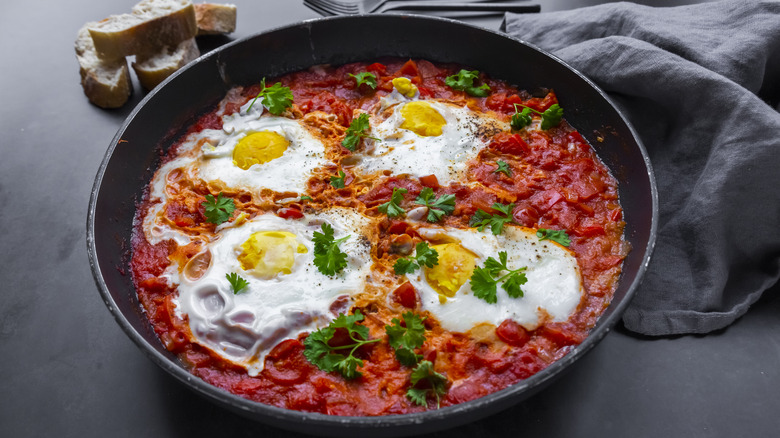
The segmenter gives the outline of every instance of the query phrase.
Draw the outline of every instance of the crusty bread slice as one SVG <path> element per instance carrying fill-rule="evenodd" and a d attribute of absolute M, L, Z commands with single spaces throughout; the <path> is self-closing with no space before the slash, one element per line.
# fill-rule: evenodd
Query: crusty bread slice
<path fill-rule="evenodd" d="M 169 46 L 176 47 L 180 42 L 194 37 L 197 32 L 194 7 L 189 0 L 144 0 L 133 7 L 131 14 L 112 15 L 108 18 L 89 26 L 89 32 L 93 39 L 95 48 L 100 57 L 108 59 L 114 59 L 124 56 L 158 52 L 161 46 Z"/>
<path fill-rule="evenodd" d="M 202 3 L 194 5 L 198 30 L 198 35 L 204 35 L 225 34 L 235 32 L 236 25 L 237 9 L 235 5 L 231 4 L 224 4 Z"/>
<path fill-rule="evenodd" d="M 125 104 L 132 91 L 131 81 L 126 59 L 122 57 L 107 60 L 98 57 L 88 27 L 96 23 L 90 22 L 79 30 L 75 44 L 76 55 L 80 66 L 81 85 L 85 94 L 92 103 L 103 108 L 118 108 Z"/>
<path fill-rule="evenodd" d="M 136 61 L 132 65 L 141 84 L 145 89 L 150 90 L 156 86 L 174 72 L 199 56 L 200 52 L 194 38 L 182 41 L 178 46 L 170 47 L 165 47 L 158 53 L 150 56 L 140 55 L 136 56 Z"/>

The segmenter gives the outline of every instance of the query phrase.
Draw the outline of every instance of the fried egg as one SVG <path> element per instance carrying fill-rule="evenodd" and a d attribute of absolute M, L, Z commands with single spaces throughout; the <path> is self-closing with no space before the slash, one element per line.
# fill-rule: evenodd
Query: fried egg
<path fill-rule="evenodd" d="M 574 254 L 566 248 L 548 240 L 540 241 L 535 230 L 517 226 L 505 225 L 502 234 L 495 236 L 487 229 L 482 232 L 475 229 L 424 228 L 417 230 L 439 254 L 439 263 L 431 268 L 425 267 L 409 275 L 408 279 L 419 292 L 423 309 L 430 311 L 448 331 L 466 332 L 481 324 L 488 323 L 497 326 L 507 319 L 513 320 L 528 330 L 533 330 L 547 321 L 565 321 L 577 308 L 583 296 L 583 288 L 579 268 Z M 524 294 L 521 298 L 511 298 L 499 283 L 497 290 L 497 302 L 492 304 L 475 296 L 471 288 L 470 278 L 476 267 L 483 267 L 488 257 L 498 260 L 501 250 L 508 254 L 507 266 L 511 269 L 525 267 L 526 283 L 521 286 Z"/>
<path fill-rule="evenodd" d="M 223 135 L 203 145 L 201 151 L 202 155 L 197 161 L 199 177 L 205 181 L 219 180 L 229 187 L 246 189 L 251 192 L 268 189 L 278 192 L 305 193 L 306 184 L 314 169 L 329 163 L 322 141 L 316 138 L 297 120 L 262 113 L 262 106 L 257 101 L 253 106 L 250 100 L 239 112 L 223 117 Z"/>
<path fill-rule="evenodd" d="M 350 209 L 335 208 L 315 214 L 308 214 L 300 220 L 287 220 L 270 213 L 255 217 L 239 226 L 223 229 L 221 235 L 187 263 L 178 279 L 177 311 L 188 318 L 190 329 L 196 341 L 231 362 L 245 367 L 250 375 L 256 375 L 263 369 L 265 356 L 270 349 L 284 339 L 296 338 L 300 333 L 310 332 L 326 325 L 336 317 L 331 309 L 335 302 L 361 291 L 371 268 L 371 240 L 366 234 L 368 219 Z M 348 236 L 339 246 L 348 256 L 346 268 L 332 276 L 323 275 L 314 264 L 313 232 L 320 232 L 323 222 L 333 227 L 336 240 Z M 235 294 L 227 276 L 234 273 L 249 282 L 245 288 Z"/>
<path fill-rule="evenodd" d="M 372 129 L 371 136 L 377 139 L 364 153 L 361 161 L 356 165 L 355 170 L 367 174 L 388 170 L 394 174 L 408 174 L 416 176 L 436 175 L 439 183 L 446 185 L 453 181 L 464 180 L 468 161 L 476 156 L 486 145 L 484 134 L 508 129 L 508 125 L 485 114 L 476 112 L 468 108 L 433 100 L 406 100 L 398 90 L 394 90 L 396 97 L 402 102 L 392 107 L 391 114 Z"/>

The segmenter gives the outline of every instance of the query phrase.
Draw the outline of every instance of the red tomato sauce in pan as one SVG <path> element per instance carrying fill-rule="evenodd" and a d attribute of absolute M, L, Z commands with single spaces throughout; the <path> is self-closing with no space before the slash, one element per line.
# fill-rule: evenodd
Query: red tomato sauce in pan
<path fill-rule="evenodd" d="M 454 405 L 493 393 L 531 376 L 555 362 L 583 340 L 610 303 L 628 247 L 623 238 L 624 223 L 615 180 L 582 136 L 564 121 L 550 130 L 518 133 L 511 131 L 496 133 L 468 170 L 470 180 L 480 183 L 477 189 L 462 182 L 441 186 L 435 177 L 389 176 L 359 190 L 350 187 L 353 175 L 346 171 L 347 188 L 333 191 L 325 178 L 309 180 L 309 194 L 315 202 L 358 207 L 367 214 L 379 215 L 375 207 L 390 200 L 393 187 L 404 187 L 413 198 L 426 186 L 440 194 L 456 195 L 455 211 L 444 218 L 444 225 L 465 228 L 478 208 L 489 212 L 494 202 L 513 202 L 513 222 L 526 227 L 567 230 L 581 272 L 585 294 L 574 314 L 565 322 L 547 322 L 531 332 L 509 319 L 484 333 L 455 333 L 442 329 L 436 321 L 426 320 L 426 341 L 418 352 L 448 379 L 448 388 L 439 405 Z M 265 368 L 256 377 L 193 341 L 188 322 L 177 317 L 174 300 L 179 292 L 160 276 L 172 260 L 185 261 L 195 252 L 168 240 L 152 246 L 143 235 L 142 219 L 151 206 L 148 200 L 139 205 L 132 247 L 132 273 L 140 302 L 161 342 L 196 376 L 213 385 L 250 400 L 288 409 L 336 415 L 369 416 L 417 412 L 436 408 L 436 402 L 423 407 L 410 401 L 405 394 L 410 386 L 410 370 L 398 362 L 390 345 L 384 341 L 363 346 L 355 354 L 364 361 L 361 378 L 346 380 L 337 373 L 326 373 L 310 363 L 303 355 L 305 334 L 278 343 L 265 358 Z M 552 90 L 532 95 L 506 83 L 481 76 L 491 89 L 488 98 L 473 97 L 446 85 L 445 78 L 458 72 L 461 67 L 418 60 L 384 59 L 377 63 L 357 63 L 336 67 L 320 66 L 281 77 L 267 83 L 279 82 L 293 90 L 295 117 L 318 111 L 335 116 L 337 125 L 349 127 L 355 109 L 370 110 L 381 96 L 393 91 L 392 79 L 404 76 L 418 87 L 421 98 L 444 99 L 509 121 L 517 103 L 542 112 L 559 101 Z M 174 225 L 191 230 L 214 230 L 206 221 L 201 204 L 208 189 L 195 185 L 188 196 L 169 203 L 165 213 Z M 419 239 L 413 226 L 403 218 L 387 218 L 381 222 L 376 258 L 388 258 L 397 247 Z M 416 289 L 408 282 L 393 287 L 388 296 L 401 308 L 420 310 Z M 380 337 L 386 322 L 372 305 L 360 307 L 373 338 Z M 222 128 L 216 110 L 202 116 L 191 128 L 190 132 Z M 296 220 L 308 206 L 298 202 L 272 210 L 283 219 Z M 356 86 L 352 73 L 371 71 L 378 78 L 376 91 Z M 261 207 L 253 207 L 251 194 L 233 193 L 237 209 L 253 214 Z M 494 171 L 497 158 L 515 170 L 511 176 Z M 241 90 L 244 101 L 259 93 L 260 85 Z M 237 111 L 241 102 L 226 104 L 225 114 Z M 179 145 L 172 145 L 164 162 L 175 156 Z"/>

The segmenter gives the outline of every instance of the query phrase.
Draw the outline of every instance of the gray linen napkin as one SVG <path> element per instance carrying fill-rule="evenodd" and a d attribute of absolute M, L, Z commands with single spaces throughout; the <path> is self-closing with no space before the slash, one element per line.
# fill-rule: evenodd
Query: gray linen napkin
<path fill-rule="evenodd" d="M 524 15 L 506 14 L 504 25 L 506 33 L 552 52 L 594 81 L 614 99 L 634 125 L 647 148 L 656 173 L 660 205 L 660 219 L 657 245 L 644 282 L 623 317 L 626 328 L 644 335 L 706 333 L 726 326 L 746 312 L 749 306 L 780 278 L 780 115 L 774 108 L 780 99 L 780 1 L 728 1 L 670 8 L 654 8 L 628 3 L 615 3 L 563 12 Z"/>

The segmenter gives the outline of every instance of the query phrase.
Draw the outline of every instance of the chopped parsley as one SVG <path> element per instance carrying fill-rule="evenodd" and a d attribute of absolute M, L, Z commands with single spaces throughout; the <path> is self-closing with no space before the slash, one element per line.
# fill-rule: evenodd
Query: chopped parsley
<path fill-rule="evenodd" d="M 384 213 L 389 217 L 397 217 L 405 214 L 405 210 L 399 205 L 403 200 L 403 195 L 409 191 L 407 189 L 399 187 L 394 187 L 391 197 L 391 200 L 382 204 L 378 206 L 378 210 L 383 213 Z"/>
<path fill-rule="evenodd" d="M 455 206 L 455 195 L 451 194 L 446 194 L 442 195 L 437 198 L 432 200 L 434 196 L 433 190 L 429 187 L 423 188 L 415 202 L 415 203 L 429 207 L 428 208 L 427 220 L 430 222 L 437 222 L 446 214 L 452 214 Z"/>
<path fill-rule="evenodd" d="M 463 69 L 459 73 L 445 78 L 445 84 L 454 89 L 464 91 L 471 96 L 480 97 L 488 97 L 490 90 L 490 88 L 486 83 L 479 86 L 474 86 L 474 81 L 478 79 L 479 71 L 470 71 Z"/>
<path fill-rule="evenodd" d="M 362 138 L 370 138 L 379 142 L 379 138 L 370 137 L 367 132 L 370 128 L 369 117 L 367 113 L 361 113 L 358 117 L 353 119 L 346 132 L 346 136 L 342 142 L 342 146 L 351 151 L 355 151 L 359 143 Z"/>
<path fill-rule="evenodd" d="M 237 294 L 247 287 L 249 283 L 243 278 L 239 276 L 234 272 L 225 275 L 230 284 L 233 294 Z"/>
<path fill-rule="evenodd" d="M 427 406 L 427 400 L 429 395 L 435 396 L 437 407 L 440 407 L 440 397 L 446 394 L 447 378 L 443 375 L 434 371 L 433 363 L 424 359 L 415 367 L 410 376 L 411 386 L 406 395 L 411 401 L 421 406 Z M 422 388 L 417 387 L 420 382 L 424 383 Z"/>
<path fill-rule="evenodd" d="M 380 339 L 368 340 L 369 330 L 367 326 L 356 324 L 365 318 L 359 310 L 355 310 L 354 315 L 341 314 L 326 327 L 313 332 L 303 341 L 304 347 L 304 355 L 309 362 L 326 372 L 338 372 L 346 379 L 355 379 L 362 375 L 356 368 L 363 365 L 363 361 L 354 356 L 355 350 L 364 345 L 379 342 Z M 328 343 L 333 339 L 336 330 L 341 328 L 346 330 L 352 343 L 338 346 L 332 346 Z M 348 351 L 348 355 L 344 355 L 340 351 Z"/>
<path fill-rule="evenodd" d="M 373 89 L 376 89 L 377 85 L 377 78 L 373 73 L 369 72 L 361 72 L 357 74 L 349 74 L 349 76 L 355 78 L 356 82 L 356 87 L 359 87 L 364 84 L 368 86 Z"/>
<path fill-rule="evenodd" d="M 510 167 L 509 168 L 508 163 L 502 160 L 499 160 L 495 163 L 497 164 L 497 168 L 492 172 L 495 173 L 504 173 L 507 177 L 511 177 L 512 175 L 512 171 Z"/>
<path fill-rule="evenodd" d="M 416 256 L 405 258 L 399 258 L 393 266 L 395 274 L 398 275 L 410 274 L 419 269 L 425 266 L 430 268 L 438 264 L 438 252 L 428 246 L 427 242 L 421 242 L 416 245 Z"/>
<path fill-rule="evenodd" d="M 300 198 L 300 202 L 307 201 L 305 200 L 311 201 L 314 199 L 307 195 L 302 195 Z"/>
<path fill-rule="evenodd" d="M 331 186 L 337 189 L 346 187 L 345 186 L 345 174 L 343 171 L 339 170 L 338 172 L 338 176 L 331 176 L 330 178 L 330 182 Z"/>
<path fill-rule="evenodd" d="M 471 219 L 468 226 L 477 227 L 479 231 L 483 231 L 486 226 L 490 226 L 492 232 L 495 236 L 501 234 L 504 224 L 513 221 L 512 215 L 512 211 L 514 207 L 514 203 L 507 204 L 495 203 L 492 206 L 493 209 L 498 211 L 500 213 L 490 214 L 479 208 Z"/>
<path fill-rule="evenodd" d="M 223 197 L 223 195 L 221 191 L 216 199 L 210 193 L 205 196 L 206 200 L 201 204 L 204 208 L 204 215 L 207 221 L 218 225 L 229 220 L 235 209 L 234 199 Z"/>
<path fill-rule="evenodd" d="M 485 261 L 485 266 L 476 268 L 473 273 L 471 279 L 471 287 L 473 292 L 476 297 L 482 299 L 488 303 L 492 304 L 497 302 L 497 284 L 503 281 L 502 287 L 511 298 L 518 298 L 524 296 L 521 286 L 528 281 L 524 272 L 528 268 L 524 267 L 513 270 L 509 269 L 507 265 L 507 254 L 504 250 L 498 253 L 500 261 L 496 261 L 494 258 L 490 257 Z M 508 273 L 498 278 L 502 271 L 508 271 Z"/>
<path fill-rule="evenodd" d="M 393 318 L 391 321 L 393 325 L 386 325 L 385 330 L 388 336 L 390 346 L 395 349 L 395 354 L 398 361 L 403 365 L 410 367 L 414 366 L 422 359 L 422 355 L 417 354 L 414 350 L 422 346 L 426 339 L 424 335 L 425 329 L 423 322 L 425 318 L 415 314 L 410 311 L 402 314 L 403 323 L 397 318 Z"/>
<path fill-rule="evenodd" d="M 540 241 L 545 240 L 551 240 L 560 244 L 563 246 L 568 247 L 571 242 L 568 235 L 565 231 L 561 230 L 555 230 L 540 228 L 536 234 Z"/>
<path fill-rule="evenodd" d="M 521 104 L 514 104 L 515 113 L 512 117 L 510 124 L 513 129 L 518 130 L 523 128 L 531 123 L 531 112 L 541 115 L 542 122 L 540 128 L 543 130 L 547 130 L 560 124 L 563 114 L 563 109 L 557 103 L 552 105 L 546 110 L 542 112 L 536 110 Z M 523 112 L 518 113 L 518 106 L 524 107 Z"/>
<path fill-rule="evenodd" d="M 262 104 L 268 109 L 271 114 L 280 115 L 288 108 L 292 106 L 293 100 L 294 97 L 290 88 L 284 86 L 279 82 L 270 87 L 265 87 L 265 79 L 264 77 L 261 83 L 262 89 L 249 106 L 247 112 L 250 110 L 258 98 L 263 97 Z"/>
<path fill-rule="evenodd" d="M 335 239 L 333 227 L 327 223 L 323 223 L 321 226 L 322 233 L 318 232 L 313 232 L 314 252 L 314 258 L 313 262 L 320 272 L 328 276 L 332 276 L 344 269 L 347 265 L 347 254 L 341 251 L 338 245 L 348 239 L 349 235 L 340 239 Z"/>

